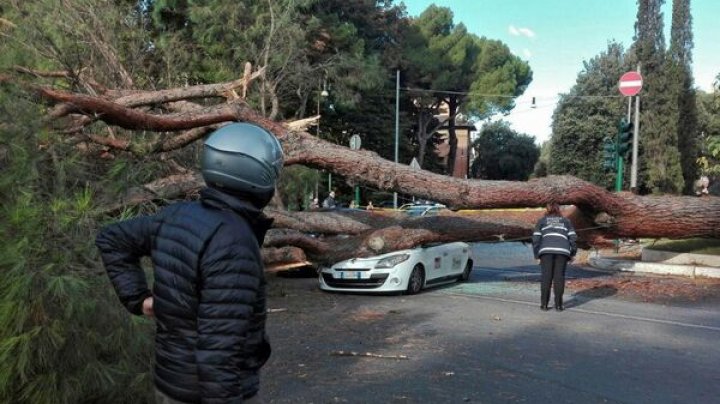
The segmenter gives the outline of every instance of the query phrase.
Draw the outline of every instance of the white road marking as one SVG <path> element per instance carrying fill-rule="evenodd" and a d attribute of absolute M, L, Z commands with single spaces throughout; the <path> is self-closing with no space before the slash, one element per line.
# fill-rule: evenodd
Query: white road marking
<path fill-rule="evenodd" d="M 649 322 L 653 323 L 673 325 L 682 327 L 703 329 L 707 330 L 720 332 L 720 327 L 701 325 L 670 320 L 666 320 L 639 316 L 626 315 L 622 314 L 576 308 L 566 308 L 565 311 L 579 312 L 589 314 L 602 315 L 610 317 Z M 472 297 L 509 303 L 514 303 L 532 306 L 536 306 L 537 302 L 532 302 L 510 299 L 499 298 L 465 293 L 451 292 L 447 294 L 468 297 Z"/>

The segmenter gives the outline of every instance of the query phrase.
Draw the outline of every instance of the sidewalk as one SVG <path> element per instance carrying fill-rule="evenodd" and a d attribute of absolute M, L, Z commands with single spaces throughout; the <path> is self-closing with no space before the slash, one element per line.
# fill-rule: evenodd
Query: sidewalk
<path fill-rule="evenodd" d="M 711 255 L 669 253 L 645 248 L 638 244 L 622 244 L 617 253 L 612 249 L 605 249 L 594 251 L 580 250 L 576 264 L 585 265 L 597 269 L 616 272 L 628 272 L 693 277 L 720 278 L 720 257 Z M 537 266 L 537 262 L 533 256 L 532 249 L 530 243 L 510 242 L 501 243 L 472 243 L 472 256 L 476 267 L 493 268 L 514 268 L 520 266 Z M 649 262 L 650 260 L 662 262 Z"/>
<path fill-rule="evenodd" d="M 696 265 L 695 263 L 683 264 L 639 261 L 611 258 L 596 253 L 589 256 L 588 260 L 588 264 L 592 267 L 603 270 L 644 273 L 663 275 L 715 278 L 720 278 L 720 267 L 714 267 L 702 265 Z"/>

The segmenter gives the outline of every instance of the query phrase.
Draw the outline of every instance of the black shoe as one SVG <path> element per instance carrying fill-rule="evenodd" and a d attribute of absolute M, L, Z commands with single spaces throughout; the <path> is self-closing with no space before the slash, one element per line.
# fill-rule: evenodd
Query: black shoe
<path fill-rule="evenodd" d="M 563 311 L 564 309 L 563 305 L 556 305 L 555 308 L 556 311 Z"/>
<path fill-rule="evenodd" d="M 541 310 L 544 311 L 548 311 L 549 309 L 547 305 L 541 305 Z"/>

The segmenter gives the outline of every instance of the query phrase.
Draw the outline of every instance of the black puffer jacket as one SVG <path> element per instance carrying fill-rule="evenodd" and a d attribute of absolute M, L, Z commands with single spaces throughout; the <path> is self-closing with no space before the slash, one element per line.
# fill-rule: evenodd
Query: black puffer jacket
<path fill-rule="evenodd" d="M 154 284 L 152 293 L 157 326 L 155 378 L 156 387 L 171 398 L 188 403 L 239 403 L 256 393 L 259 387 L 258 370 L 270 356 L 270 347 L 265 332 L 266 301 L 264 272 L 259 247 L 272 221 L 264 218 L 259 210 L 249 203 L 211 188 L 202 190 L 200 202 L 180 203 L 170 206 L 154 216 L 142 217 L 107 226 L 99 234 L 96 241 L 108 274 L 121 301 L 133 314 L 141 314 L 143 300 L 150 295 L 139 261 L 141 256 L 151 256 L 154 268 Z"/>

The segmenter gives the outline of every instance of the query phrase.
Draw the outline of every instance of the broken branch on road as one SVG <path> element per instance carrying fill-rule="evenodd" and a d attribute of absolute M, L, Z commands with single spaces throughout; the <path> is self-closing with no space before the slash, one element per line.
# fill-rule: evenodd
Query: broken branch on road
<path fill-rule="evenodd" d="M 340 356 L 363 357 L 377 358 L 386 359 L 403 360 L 407 360 L 410 358 L 406 355 L 388 355 L 378 354 L 367 352 L 364 353 L 352 351 L 346 351 L 341 350 L 337 351 L 330 352 L 330 355 L 335 356 Z"/>

